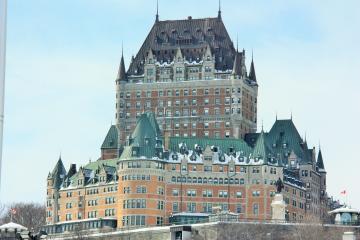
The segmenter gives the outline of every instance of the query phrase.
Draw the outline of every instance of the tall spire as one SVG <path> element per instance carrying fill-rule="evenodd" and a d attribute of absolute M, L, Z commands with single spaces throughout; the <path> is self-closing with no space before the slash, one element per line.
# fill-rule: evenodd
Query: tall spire
<path fill-rule="evenodd" d="M 320 169 L 318 170 L 324 171 L 325 171 L 325 170 L 322 154 L 321 149 L 319 149 L 317 160 L 316 166 Z"/>
<path fill-rule="evenodd" d="M 156 18 L 155 22 L 159 22 L 159 18 L 158 9 L 158 0 L 157 0 L 156 11 Z"/>
<path fill-rule="evenodd" d="M 256 76 L 254 64 L 253 57 L 253 50 L 252 52 L 252 58 L 251 65 L 250 69 L 249 78 L 250 79 L 254 81 L 256 81 Z"/>
<path fill-rule="evenodd" d="M 221 19 L 221 0 L 219 0 L 219 5 L 218 14 L 218 18 Z"/>
<path fill-rule="evenodd" d="M 121 60 L 119 68 L 118 73 L 116 80 L 117 81 L 127 80 L 126 79 L 126 74 L 124 61 L 123 52 L 123 44 L 122 47 L 122 53 Z"/>

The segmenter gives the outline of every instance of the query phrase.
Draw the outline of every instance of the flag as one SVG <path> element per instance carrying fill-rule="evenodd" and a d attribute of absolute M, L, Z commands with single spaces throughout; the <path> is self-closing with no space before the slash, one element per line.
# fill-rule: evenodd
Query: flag
<path fill-rule="evenodd" d="M 346 190 L 342 190 L 344 191 L 340 192 L 340 194 L 346 195 Z"/>
<path fill-rule="evenodd" d="M 15 208 L 11 208 L 10 211 L 11 214 L 15 215 L 17 212 Z"/>

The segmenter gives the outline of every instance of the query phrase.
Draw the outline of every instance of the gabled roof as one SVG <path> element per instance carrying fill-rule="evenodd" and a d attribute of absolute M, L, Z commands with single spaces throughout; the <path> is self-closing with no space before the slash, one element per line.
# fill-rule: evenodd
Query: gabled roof
<path fill-rule="evenodd" d="M 105 138 L 101 147 L 101 149 L 114 149 L 118 148 L 118 131 L 115 125 L 112 125 L 109 130 Z"/>
<path fill-rule="evenodd" d="M 133 61 L 132 61 L 128 70 L 128 75 L 141 75 L 144 71 L 144 61 L 151 48 L 151 50 L 157 60 L 166 62 L 173 60 L 178 48 L 180 47 L 185 58 L 194 60 L 198 59 L 202 59 L 207 46 L 210 46 L 212 52 L 215 56 L 215 69 L 222 70 L 232 69 L 235 56 L 235 50 L 232 42 L 222 21 L 221 17 L 216 17 L 214 18 L 208 18 L 194 19 L 190 18 L 183 20 L 177 20 L 157 21 L 156 20 L 149 33 Z"/>
<path fill-rule="evenodd" d="M 76 185 L 78 180 L 81 175 L 83 175 L 85 179 L 85 185 L 90 183 L 93 178 L 96 177 L 96 172 L 99 168 L 104 167 L 107 174 L 111 174 L 116 175 L 116 171 L 117 163 L 118 159 L 111 159 L 101 160 L 103 159 L 92 162 L 89 162 L 89 163 L 81 167 L 80 167 L 79 171 L 70 178 L 70 186 L 72 185 Z"/>

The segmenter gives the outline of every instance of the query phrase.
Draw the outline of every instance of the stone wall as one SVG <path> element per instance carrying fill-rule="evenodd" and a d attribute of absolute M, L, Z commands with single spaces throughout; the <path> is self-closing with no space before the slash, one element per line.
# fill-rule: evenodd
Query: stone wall
<path fill-rule="evenodd" d="M 328 225 L 306 224 L 278 224 L 270 223 L 248 222 L 246 223 L 218 223 L 196 224 L 192 225 L 192 239 L 197 240 L 254 240 L 287 240 L 291 239 L 295 240 L 299 239 L 306 240 L 341 240 L 344 232 L 354 232 L 358 239 L 360 240 L 360 227 L 352 227 Z M 103 233 L 98 233 L 69 235 L 53 236 L 47 239 L 72 239 L 115 240 L 165 240 L 170 239 L 170 227 L 155 227 L 153 228 L 145 228 L 137 230 L 122 231 Z"/>

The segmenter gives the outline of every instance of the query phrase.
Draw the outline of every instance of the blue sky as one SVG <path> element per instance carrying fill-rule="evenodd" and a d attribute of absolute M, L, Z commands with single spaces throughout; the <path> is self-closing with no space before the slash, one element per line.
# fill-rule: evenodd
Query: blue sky
<path fill-rule="evenodd" d="M 155 20 L 156 1 L 88 0 L 65 0 L 59 1 L 37 0 L 28 1 L 10 0 L 8 4 L 8 34 L 3 166 L 0 201 L 4 202 L 29 201 L 45 202 L 47 173 L 53 168 L 61 152 L 66 167 L 73 162 L 79 165 L 98 158 L 100 154 L 100 146 L 110 125 L 114 121 L 115 79 L 121 54 L 121 43 L 123 42 L 126 62 L 137 52 Z M 263 120 L 265 130 L 269 130 L 275 119 L 276 111 L 279 118 L 289 118 L 291 113 L 300 133 L 307 136 L 308 144 L 317 147 L 320 140 L 328 176 L 328 193 L 338 198 L 340 191 L 346 189 L 349 193 L 350 204 L 360 209 L 360 194 L 358 187 L 360 163 L 359 158 L 360 112 L 359 79 L 360 59 L 359 1 L 246 1 L 222 0 L 223 20 L 231 37 L 235 42 L 238 35 L 240 48 L 246 48 L 249 63 L 251 50 L 254 49 L 254 57 L 259 86 L 258 119 Z M 183 19 L 190 15 L 194 18 L 217 16 L 217 0 L 178 1 L 172 0 L 159 0 L 160 19 Z"/>

